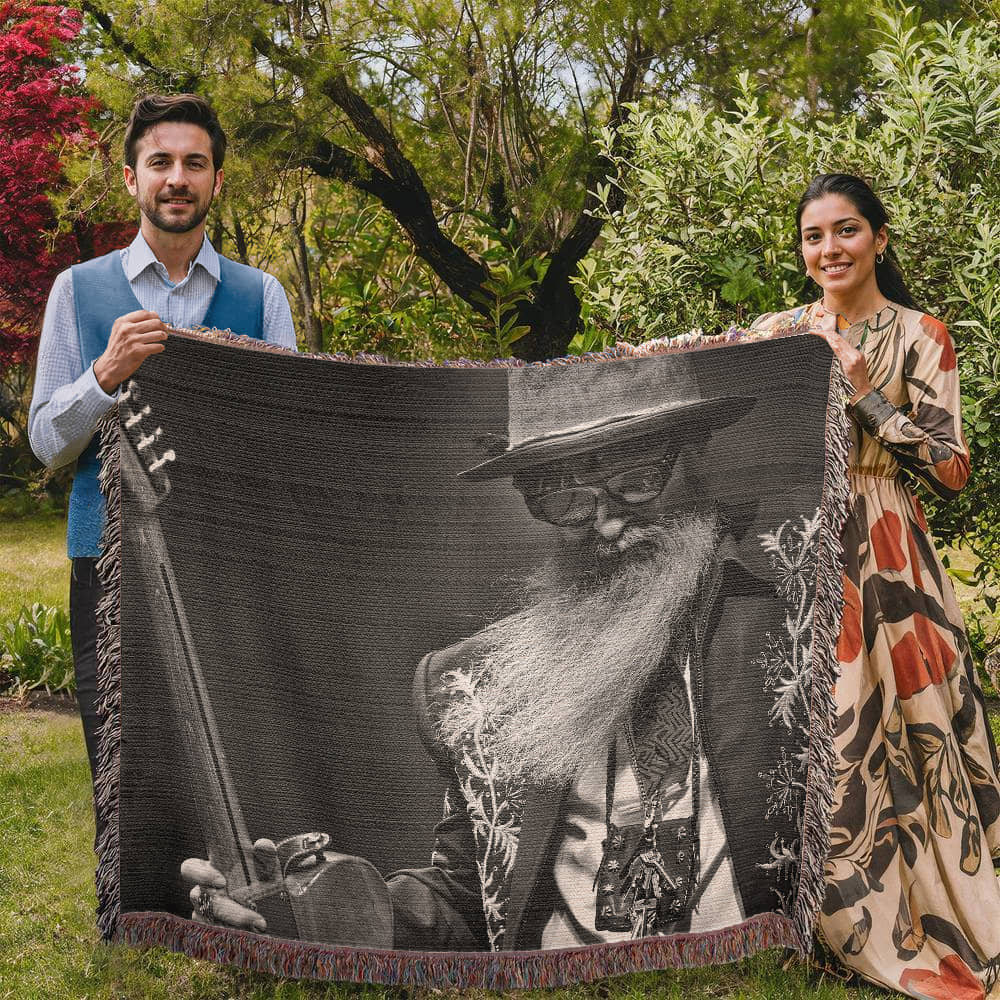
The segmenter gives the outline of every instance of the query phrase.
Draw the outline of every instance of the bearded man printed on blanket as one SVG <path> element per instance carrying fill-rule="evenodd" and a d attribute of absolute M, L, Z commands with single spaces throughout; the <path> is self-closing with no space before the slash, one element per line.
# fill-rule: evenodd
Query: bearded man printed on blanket
<path fill-rule="evenodd" d="M 666 389 L 660 369 L 639 363 L 624 382 L 621 365 L 591 364 L 567 380 L 553 367 L 524 368 L 511 374 L 507 447 L 502 453 L 458 474 L 463 481 L 513 480 L 532 516 L 551 525 L 554 555 L 525 582 L 517 610 L 467 639 L 423 658 L 414 676 L 414 709 L 424 742 L 447 782 L 443 818 L 435 830 L 430 866 L 397 871 L 386 878 L 397 949 L 462 950 L 562 948 L 652 935 L 719 930 L 773 906 L 784 889 L 773 866 L 776 820 L 765 816 L 764 760 L 744 736 L 766 728 L 773 698 L 760 678 L 746 676 L 763 647 L 775 586 L 752 572 L 739 557 L 739 531 L 713 501 L 702 471 L 703 452 L 714 431 L 734 423 L 754 406 L 753 398 L 704 395 L 686 358 L 679 356 Z M 225 896 L 225 880 L 208 862 L 189 858 L 181 872 L 194 886 L 195 918 L 263 932 L 264 918 Z"/>

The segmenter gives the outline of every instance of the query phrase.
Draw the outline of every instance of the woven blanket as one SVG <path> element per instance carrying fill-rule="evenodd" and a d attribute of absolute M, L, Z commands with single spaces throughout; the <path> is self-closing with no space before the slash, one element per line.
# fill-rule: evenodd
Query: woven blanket
<path fill-rule="evenodd" d="M 395 364 L 379 357 L 302 356 L 216 331 L 180 331 L 130 379 L 102 428 L 102 485 L 108 500 L 100 614 L 99 925 L 107 940 L 163 945 L 196 956 L 291 977 L 497 988 L 551 986 L 637 970 L 733 961 L 764 947 L 808 949 L 823 891 L 833 777 L 832 698 L 842 597 L 839 534 L 846 514 L 848 433 L 843 378 L 825 342 L 808 334 L 756 339 L 734 332 L 529 366 L 519 362 Z"/>

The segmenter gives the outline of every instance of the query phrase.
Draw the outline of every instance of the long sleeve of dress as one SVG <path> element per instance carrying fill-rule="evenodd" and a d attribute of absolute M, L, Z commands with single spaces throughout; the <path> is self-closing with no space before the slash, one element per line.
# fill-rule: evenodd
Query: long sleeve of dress
<path fill-rule="evenodd" d="M 969 452 L 962 432 L 959 381 L 954 347 L 945 325 L 925 314 L 920 320 L 918 336 L 906 348 L 903 372 L 909 403 L 897 407 L 878 390 L 872 391 L 851 406 L 851 411 L 863 429 L 882 444 L 903 467 L 915 475 L 939 496 L 947 500 L 956 497 L 966 482 L 970 473 Z"/>

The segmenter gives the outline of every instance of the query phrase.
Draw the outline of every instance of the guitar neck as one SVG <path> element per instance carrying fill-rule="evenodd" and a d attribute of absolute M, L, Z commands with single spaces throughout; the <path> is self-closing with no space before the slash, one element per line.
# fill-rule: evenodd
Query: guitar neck
<path fill-rule="evenodd" d="M 148 434 L 143 426 L 149 408 L 137 411 L 132 404 L 137 391 L 133 381 L 122 402 L 121 460 L 123 501 L 136 506 L 143 516 L 136 535 L 123 534 L 123 547 L 130 537 L 141 545 L 134 561 L 146 600 L 144 625 L 152 632 L 158 662 L 150 666 L 165 673 L 179 741 L 179 757 L 187 766 L 191 795 L 196 805 L 209 860 L 226 877 L 231 888 L 250 885 L 256 877 L 253 850 L 231 775 L 194 637 L 160 524 L 161 503 L 169 491 L 169 482 L 162 470 L 168 458 L 173 461 L 173 452 L 154 453 L 153 446 L 159 436 L 159 428 Z"/>
<path fill-rule="evenodd" d="M 170 620 L 177 634 L 179 657 L 172 657 L 168 667 L 177 705 L 182 710 L 188 737 L 187 745 L 192 749 L 190 765 L 208 792 L 199 795 L 201 820 L 210 860 L 217 869 L 225 873 L 231 886 L 237 881 L 251 884 L 255 871 L 251 843 L 231 775 L 208 691 L 179 590 L 169 560 L 165 558 L 157 563 L 165 600 L 164 610 L 169 609 Z"/>

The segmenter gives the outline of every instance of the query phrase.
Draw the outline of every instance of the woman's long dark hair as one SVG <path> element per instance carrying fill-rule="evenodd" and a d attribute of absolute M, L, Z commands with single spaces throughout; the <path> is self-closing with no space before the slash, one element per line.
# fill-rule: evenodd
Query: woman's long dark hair
<path fill-rule="evenodd" d="M 797 244 L 801 254 L 801 217 L 807 204 L 829 194 L 837 194 L 849 200 L 870 225 L 874 234 L 890 221 L 885 206 L 865 181 L 854 175 L 838 173 L 816 175 L 812 180 L 799 201 L 795 216 Z M 880 292 L 889 300 L 910 308 L 923 312 L 922 308 L 916 303 L 906 285 L 896 255 L 891 247 L 887 247 L 882 262 L 875 262 L 875 277 Z"/>

